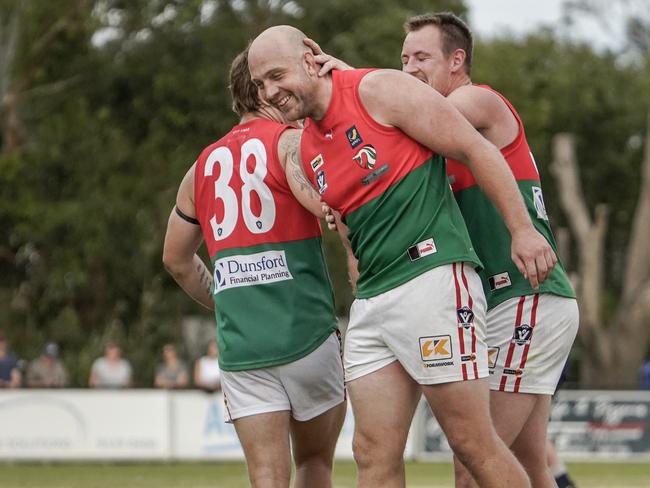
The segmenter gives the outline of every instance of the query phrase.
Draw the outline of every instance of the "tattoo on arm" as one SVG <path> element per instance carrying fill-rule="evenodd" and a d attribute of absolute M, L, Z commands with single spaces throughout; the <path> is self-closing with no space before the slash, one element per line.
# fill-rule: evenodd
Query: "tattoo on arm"
<path fill-rule="evenodd" d="M 211 299 L 211 293 L 212 277 L 209 271 L 203 262 L 200 262 L 197 266 L 197 270 L 200 274 L 199 281 L 206 291 L 207 296 Z"/>
<path fill-rule="evenodd" d="M 300 140 L 301 134 L 297 131 L 285 138 L 284 148 L 288 157 L 287 164 L 291 164 L 289 170 L 294 179 L 300 186 L 300 190 L 308 195 L 312 199 L 319 201 L 320 197 L 305 175 L 304 172 L 300 155 Z"/>

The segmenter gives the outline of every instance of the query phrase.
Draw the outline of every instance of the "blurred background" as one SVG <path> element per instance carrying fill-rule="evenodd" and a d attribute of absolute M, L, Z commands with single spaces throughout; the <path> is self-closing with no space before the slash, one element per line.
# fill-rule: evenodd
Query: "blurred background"
<path fill-rule="evenodd" d="M 165 227 L 181 178 L 203 148 L 224 134 L 237 121 L 231 110 L 226 78 L 231 60 L 260 31 L 271 24 L 288 23 L 301 28 L 327 51 L 356 66 L 400 67 L 402 23 L 411 14 L 449 9 L 465 18 L 477 32 L 472 79 L 502 91 L 519 110 L 544 183 L 546 206 L 579 295 L 583 321 L 574 350 L 569 384 L 583 388 L 640 388 L 640 370 L 650 351 L 650 157 L 647 131 L 650 102 L 650 6 L 643 0 L 531 2 L 527 8 L 497 1 L 353 0 L 126 0 L 1 0 L 0 9 L 0 328 L 22 367 L 41 354 L 47 342 L 55 342 L 72 387 L 87 387 L 91 365 L 109 342 L 118 343 L 132 367 L 132 386 L 151 388 L 164 344 L 175 344 L 179 356 L 189 362 L 203 355 L 213 316 L 190 300 L 162 268 L 161 255 Z M 325 232 L 325 244 L 340 317 L 344 321 L 352 300 L 343 255 L 335 235 Z"/>

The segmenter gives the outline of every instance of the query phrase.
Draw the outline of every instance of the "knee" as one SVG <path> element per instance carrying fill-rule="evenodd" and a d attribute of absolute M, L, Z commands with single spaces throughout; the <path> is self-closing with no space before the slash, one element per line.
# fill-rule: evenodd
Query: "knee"
<path fill-rule="evenodd" d="M 352 444 L 354 459 L 359 469 L 378 468 L 388 471 L 401 470 L 403 465 L 403 445 L 401 449 L 398 442 L 393 443 L 385 439 L 380 439 L 374 436 L 366 435 L 356 432 Z"/>
<path fill-rule="evenodd" d="M 466 467 L 470 467 L 474 464 L 483 460 L 492 449 L 491 443 L 485 443 L 475 435 L 471 435 L 468 431 L 454 433 L 448 436 L 448 441 L 458 461 Z M 496 437 L 496 433 L 489 437 Z"/>

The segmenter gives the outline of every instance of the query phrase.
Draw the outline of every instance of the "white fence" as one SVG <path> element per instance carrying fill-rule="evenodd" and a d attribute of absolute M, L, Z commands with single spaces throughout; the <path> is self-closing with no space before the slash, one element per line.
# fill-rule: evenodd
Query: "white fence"
<path fill-rule="evenodd" d="M 122 391 L 77 390 L 0 390 L 0 461 L 26 460 L 239 460 L 244 458 L 233 427 L 223 422 L 223 397 L 195 391 L 126 390 Z M 566 459 L 591 459 L 650 460 L 650 392 L 561 391 L 554 407 L 549 433 Z M 410 458 L 437 460 L 450 459 L 450 451 L 443 434 L 426 406 L 422 403 L 415 416 L 406 455 Z M 337 447 L 336 456 L 340 459 L 352 459 L 353 416 L 350 408 Z"/>

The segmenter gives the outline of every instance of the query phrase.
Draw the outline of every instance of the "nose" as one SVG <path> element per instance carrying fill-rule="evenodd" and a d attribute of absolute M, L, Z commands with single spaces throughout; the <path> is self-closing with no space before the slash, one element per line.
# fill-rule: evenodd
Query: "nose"
<path fill-rule="evenodd" d="M 418 70 L 416 61 L 415 61 L 411 58 L 405 63 L 403 63 L 402 67 L 402 71 L 411 74 L 415 73 Z"/>
<path fill-rule="evenodd" d="M 278 88 L 274 84 L 270 82 L 266 82 L 264 85 L 264 98 L 267 102 L 271 102 L 278 93 L 279 92 Z"/>

